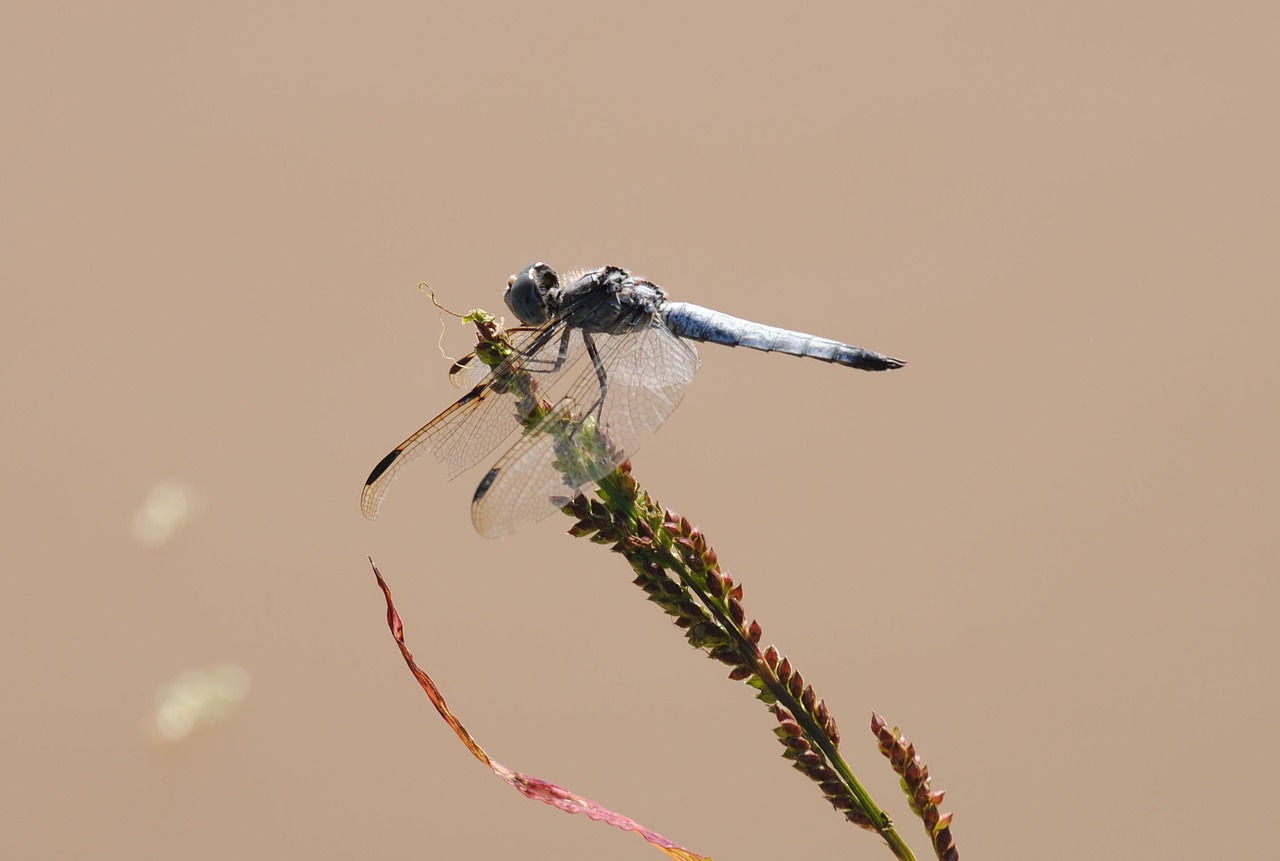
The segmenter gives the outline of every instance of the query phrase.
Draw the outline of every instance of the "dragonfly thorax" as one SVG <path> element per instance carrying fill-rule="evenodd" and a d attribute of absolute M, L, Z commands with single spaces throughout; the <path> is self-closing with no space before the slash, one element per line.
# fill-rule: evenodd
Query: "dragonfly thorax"
<path fill-rule="evenodd" d="M 652 282 L 632 276 L 627 270 L 614 266 L 605 266 L 582 273 L 572 273 L 567 276 L 571 283 L 563 283 L 552 268 L 540 262 L 526 268 L 509 280 L 504 300 L 509 308 L 527 326 L 541 326 L 560 316 L 569 326 L 588 332 L 620 334 L 641 330 L 654 322 L 665 300 L 665 291 Z"/>
<path fill-rule="evenodd" d="M 619 335 L 642 330 L 657 322 L 659 311 L 665 301 L 665 292 L 656 284 L 634 276 L 626 270 L 615 266 L 604 266 L 581 275 L 570 284 L 563 286 L 554 294 L 560 305 L 559 312 L 576 327 L 584 331 Z"/>

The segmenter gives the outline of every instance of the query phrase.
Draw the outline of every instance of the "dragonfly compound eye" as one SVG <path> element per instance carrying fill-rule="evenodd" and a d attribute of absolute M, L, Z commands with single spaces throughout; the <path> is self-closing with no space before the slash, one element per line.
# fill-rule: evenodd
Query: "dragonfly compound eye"
<path fill-rule="evenodd" d="M 547 265 L 539 263 L 528 267 L 510 279 L 504 299 L 509 309 L 526 325 L 540 325 L 550 320 L 549 291 L 559 283 L 555 272 Z"/>

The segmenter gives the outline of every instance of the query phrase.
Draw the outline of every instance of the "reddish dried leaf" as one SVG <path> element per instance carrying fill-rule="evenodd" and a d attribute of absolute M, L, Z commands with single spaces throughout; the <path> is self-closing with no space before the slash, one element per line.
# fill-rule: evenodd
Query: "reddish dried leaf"
<path fill-rule="evenodd" d="M 711 861 L 707 857 L 698 855 L 624 816 L 554 784 L 513 771 L 487 755 L 458 719 L 449 711 L 442 694 L 429 675 L 418 666 L 403 638 L 403 625 L 392 599 L 390 589 L 374 562 L 370 559 L 377 580 L 386 600 L 388 625 L 407 664 L 438 712 L 476 758 L 488 765 L 497 775 L 527 798 L 541 801 L 569 813 L 583 813 L 593 820 L 602 822 L 622 830 L 635 832 L 669 857 L 678 861 Z"/>
<path fill-rule="evenodd" d="M 494 764 L 457 718 L 453 716 L 446 704 L 443 695 L 430 677 L 416 663 L 404 640 L 402 622 L 392 600 L 390 590 L 375 563 L 370 559 L 379 586 L 384 594 L 387 608 L 387 623 L 408 666 L 442 718 L 446 721 L 473 755 L 491 768 Z"/>

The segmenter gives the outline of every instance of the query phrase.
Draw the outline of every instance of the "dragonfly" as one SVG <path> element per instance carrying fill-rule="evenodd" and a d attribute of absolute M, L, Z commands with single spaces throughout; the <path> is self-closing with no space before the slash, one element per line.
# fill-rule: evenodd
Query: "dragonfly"
<path fill-rule="evenodd" d="M 428 451 L 448 467 L 450 480 L 479 462 L 520 430 L 518 438 L 485 474 L 472 497 L 472 518 L 476 531 L 491 538 L 508 534 L 520 523 L 538 520 L 563 506 L 635 453 L 643 433 L 656 431 L 675 410 L 700 364 L 695 341 L 808 357 L 866 371 L 902 368 L 906 361 L 837 341 L 745 320 L 693 304 L 668 301 L 665 289 L 620 267 L 606 266 L 561 277 L 545 263 L 535 263 L 509 278 L 503 301 L 524 326 L 506 331 L 507 352 L 483 362 L 473 354 L 453 364 L 449 379 L 468 392 L 385 456 L 369 473 L 360 503 L 365 517 L 375 518 L 388 487 L 404 465 Z"/>

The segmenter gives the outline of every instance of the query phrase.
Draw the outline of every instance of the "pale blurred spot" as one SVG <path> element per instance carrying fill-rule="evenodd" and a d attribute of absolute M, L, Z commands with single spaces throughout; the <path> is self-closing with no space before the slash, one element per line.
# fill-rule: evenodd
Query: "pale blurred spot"
<path fill-rule="evenodd" d="M 135 512 L 131 520 L 130 528 L 135 540 L 146 547 L 157 547 L 169 541 L 200 512 L 202 505 L 201 495 L 193 486 L 177 481 L 158 482 L 149 490 L 143 503 Z"/>
<path fill-rule="evenodd" d="M 249 692 L 250 686 L 249 674 L 244 668 L 234 664 L 221 664 L 205 669 L 186 670 L 157 692 L 153 724 L 162 741 L 175 742 L 184 739 L 200 726 L 228 718 L 234 714 Z"/>

